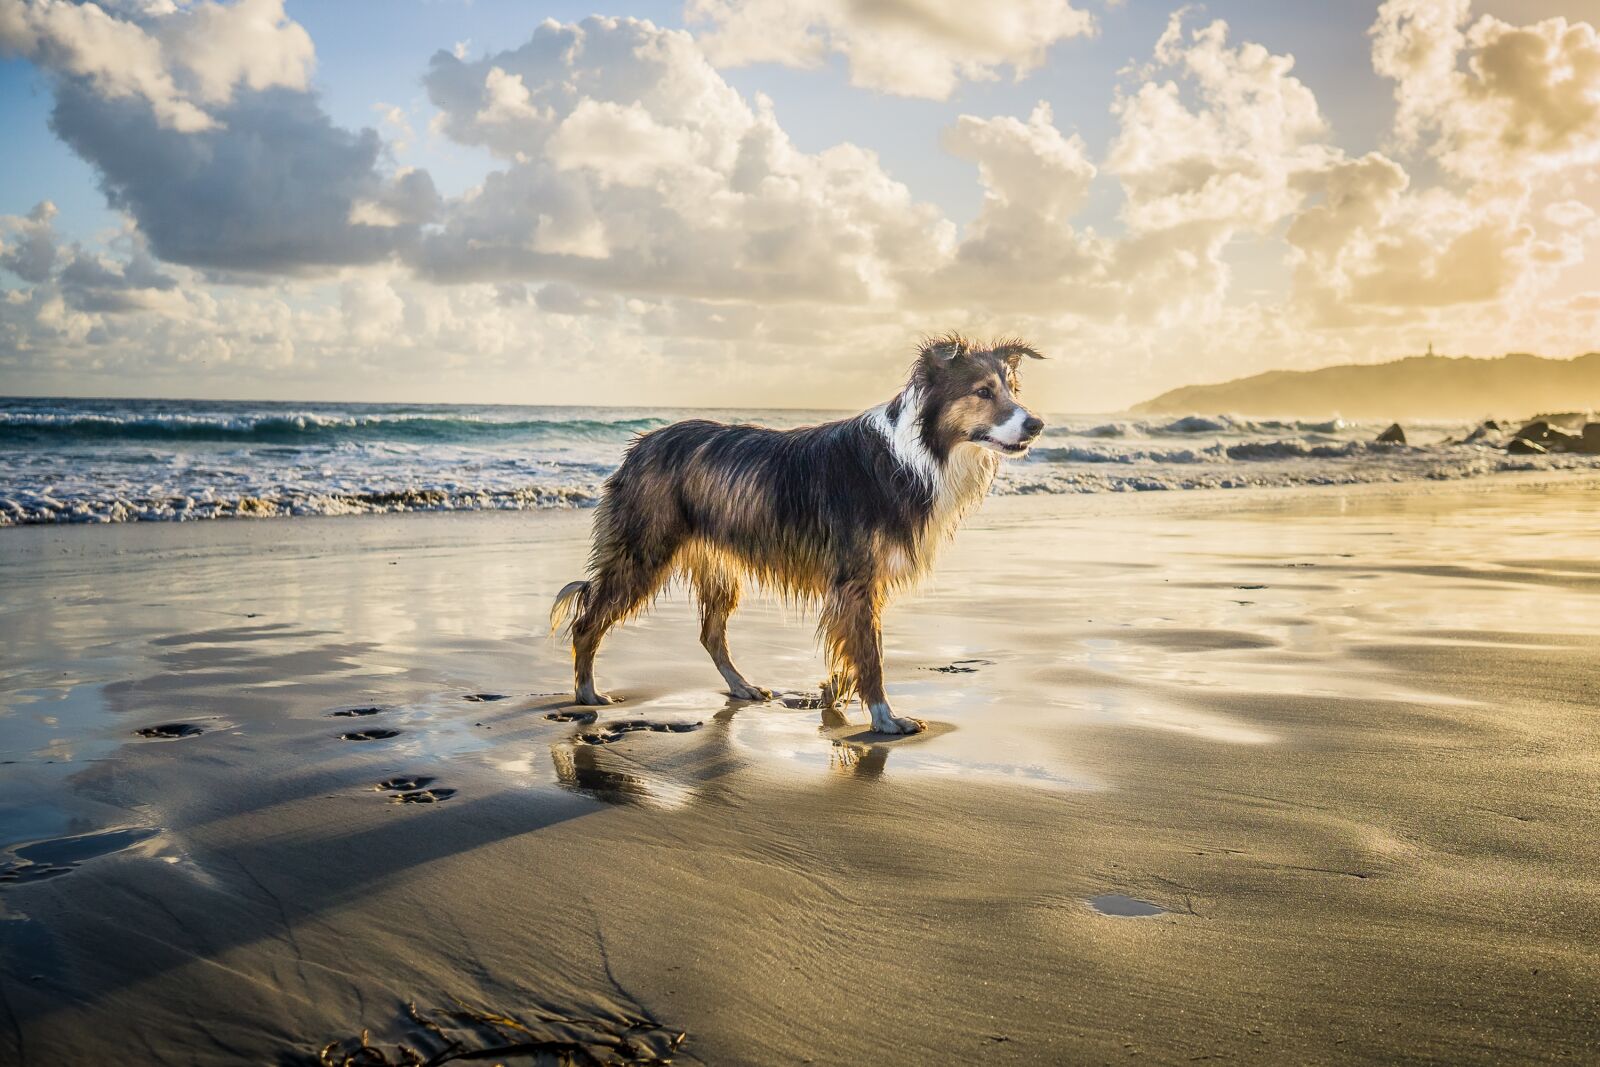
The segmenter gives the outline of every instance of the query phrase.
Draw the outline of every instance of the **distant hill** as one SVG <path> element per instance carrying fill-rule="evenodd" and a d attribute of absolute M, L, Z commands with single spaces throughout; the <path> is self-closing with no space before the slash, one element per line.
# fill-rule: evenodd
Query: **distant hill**
<path fill-rule="evenodd" d="M 1309 371 L 1274 371 L 1213 385 L 1189 386 L 1175 389 L 1131 408 L 1134 413 L 1227 413 L 1251 416 L 1325 416 L 1333 413 L 1349 419 L 1461 418 L 1471 419 L 1490 414 L 1524 415 L 1541 412 L 1600 409 L 1600 351 L 1571 359 L 1548 359 L 1522 353 L 1493 358 L 1418 356 L 1380 364 L 1335 366 Z"/>

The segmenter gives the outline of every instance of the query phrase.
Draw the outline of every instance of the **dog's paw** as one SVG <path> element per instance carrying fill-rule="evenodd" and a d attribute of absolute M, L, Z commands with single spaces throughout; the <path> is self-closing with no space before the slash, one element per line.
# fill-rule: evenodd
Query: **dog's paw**
<path fill-rule="evenodd" d="M 574 699 L 577 704 L 591 706 L 604 706 L 619 702 L 622 698 L 615 698 L 603 693 L 593 691 L 586 693 L 579 692 Z"/>
<path fill-rule="evenodd" d="M 914 734 L 927 729 L 927 724 L 922 720 L 910 717 L 895 716 L 886 709 L 873 709 L 871 716 L 871 728 L 873 732 L 891 735 L 905 735 Z"/>
<path fill-rule="evenodd" d="M 774 692 L 765 688 L 746 683 L 742 685 L 730 686 L 729 693 L 733 699 L 751 701 L 764 701 L 771 700 Z"/>

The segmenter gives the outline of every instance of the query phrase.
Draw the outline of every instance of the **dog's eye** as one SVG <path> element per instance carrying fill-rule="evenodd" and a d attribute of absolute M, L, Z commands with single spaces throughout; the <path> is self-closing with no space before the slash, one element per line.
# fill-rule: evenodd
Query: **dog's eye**
<path fill-rule="evenodd" d="M 994 392 L 990 387 L 984 386 L 976 390 L 976 395 L 980 398 L 986 400 L 992 400 L 994 397 Z"/>

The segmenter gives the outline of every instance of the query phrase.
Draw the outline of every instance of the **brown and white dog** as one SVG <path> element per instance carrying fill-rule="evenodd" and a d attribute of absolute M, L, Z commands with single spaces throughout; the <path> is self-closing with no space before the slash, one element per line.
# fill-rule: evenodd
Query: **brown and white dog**
<path fill-rule="evenodd" d="M 575 658 L 575 697 L 582 705 L 611 703 L 593 684 L 593 660 L 607 629 L 639 612 L 673 575 L 691 583 L 700 605 L 701 639 L 735 699 L 768 699 L 772 693 L 747 681 L 730 659 L 725 630 L 746 579 L 793 600 L 821 604 L 819 634 L 825 644 L 831 678 L 826 691 L 836 701 L 857 693 L 870 712 L 873 731 L 912 734 L 922 723 L 892 714 L 882 681 L 880 617 L 889 594 L 926 574 L 936 550 L 989 489 L 1002 456 L 1022 457 L 1041 433 L 1044 422 L 1020 404 L 1018 366 L 1024 357 L 1043 358 L 1024 342 L 1006 339 L 982 347 L 952 333 L 923 343 L 905 388 L 888 402 L 849 419 L 787 431 L 698 420 L 680 422 L 639 437 L 608 481 L 595 517 L 588 579 L 566 585 L 550 614 L 553 629 L 569 620 Z"/>

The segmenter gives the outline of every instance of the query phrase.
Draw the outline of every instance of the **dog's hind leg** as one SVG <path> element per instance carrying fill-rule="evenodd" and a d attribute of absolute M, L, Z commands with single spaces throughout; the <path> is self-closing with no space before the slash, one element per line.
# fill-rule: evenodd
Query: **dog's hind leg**
<path fill-rule="evenodd" d="M 700 608 L 701 622 L 700 639 L 727 685 L 730 696 L 739 700 L 766 700 L 772 697 L 771 691 L 750 683 L 732 662 L 727 642 L 727 622 L 738 603 L 740 592 L 738 579 L 724 570 L 710 565 L 699 564 L 692 567 L 693 582 Z"/>
<path fill-rule="evenodd" d="M 601 640 L 612 626 L 637 612 L 660 588 L 668 576 L 673 553 L 672 546 L 658 545 L 643 551 L 613 553 L 604 560 L 593 577 L 582 611 L 572 625 L 575 699 L 579 704 L 600 705 L 612 703 L 612 698 L 595 690 L 593 678 L 593 663 Z"/>
<path fill-rule="evenodd" d="M 871 727 L 876 733 L 909 734 L 925 729 L 925 724 L 913 718 L 895 716 L 889 705 L 883 683 L 881 629 L 880 624 L 881 592 L 871 579 L 852 578 L 837 582 L 828 595 L 820 624 L 827 646 L 831 675 L 838 677 L 843 667 L 853 679 L 855 690 L 871 715 Z"/>

